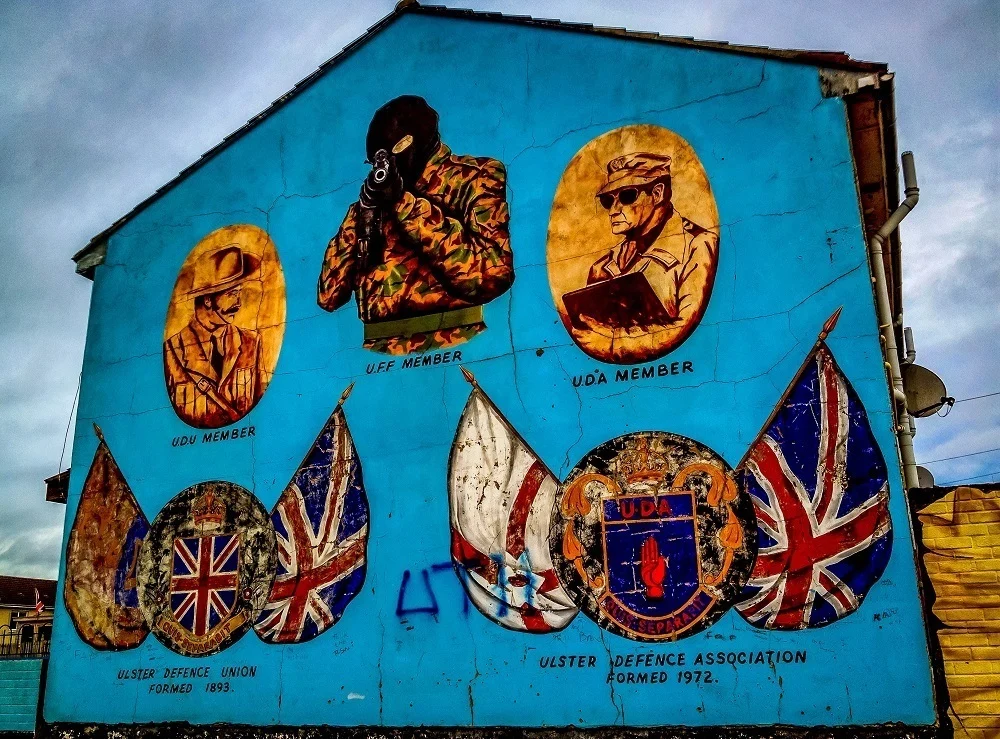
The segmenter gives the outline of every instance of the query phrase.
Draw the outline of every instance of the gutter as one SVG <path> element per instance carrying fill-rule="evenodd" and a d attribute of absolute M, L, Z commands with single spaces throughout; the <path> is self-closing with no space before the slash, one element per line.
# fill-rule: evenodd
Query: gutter
<path fill-rule="evenodd" d="M 912 151 L 901 154 L 905 198 L 876 233 L 872 235 L 869 245 L 869 253 L 873 276 L 877 315 L 887 370 L 891 379 L 894 410 L 894 424 L 902 464 L 904 487 L 907 490 L 919 487 L 913 444 L 913 422 L 908 413 L 900 368 L 900 360 L 895 335 L 895 327 L 902 324 L 902 308 L 896 319 L 892 318 L 883 254 L 886 240 L 920 200 Z"/>

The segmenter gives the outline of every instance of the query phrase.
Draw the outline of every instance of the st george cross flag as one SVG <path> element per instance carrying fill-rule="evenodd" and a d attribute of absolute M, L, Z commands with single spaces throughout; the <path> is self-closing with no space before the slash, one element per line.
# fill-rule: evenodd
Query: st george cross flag
<path fill-rule="evenodd" d="M 361 465 L 342 409 L 339 403 L 313 446 L 279 499 L 271 515 L 277 538 L 278 568 L 269 598 L 254 627 L 259 637 L 267 643 L 298 643 L 311 640 L 331 627 L 342 617 L 348 605 L 361 590 L 366 575 L 366 550 L 369 527 L 369 508 L 363 482 Z"/>
<path fill-rule="evenodd" d="M 512 630 L 541 633 L 563 629 L 579 612 L 558 580 L 550 558 L 548 536 L 558 482 L 476 384 L 464 409 L 452 448 L 449 473 L 449 492 L 453 565 L 472 603 L 489 619 Z"/>
<path fill-rule="evenodd" d="M 888 505 L 888 471 L 861 402 L 823 340 L 835 321 L 835 314 L 739 470 L 744 487 L 752 495 L 758 520 L 759 553 L 742 601 L 735 607 L 753 625 L 766 629 L 793 630 L 827 625 L 855 611 L 885 569 L 890 556 L 892 537 Z"/>

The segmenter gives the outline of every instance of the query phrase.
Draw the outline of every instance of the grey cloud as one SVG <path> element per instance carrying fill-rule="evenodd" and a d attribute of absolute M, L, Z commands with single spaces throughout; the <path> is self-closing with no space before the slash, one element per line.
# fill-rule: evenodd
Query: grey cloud
<path fill-rule="evenodd" d="M 54 575 L 63 507 L 43 502 L 41 479 L 54 473 L 80 370 L 90 284 L 73 274 L 70 254 L 392 9 L 392 2 L 319 3 L 296 0 L 280 3 L 111 2 L 33 3 L 14 1 L 0 4 L 0 83 L 6 94 L 0 110 L 0 238 L 5 257 L 0 276 L 0 308 L 5 318 L 0 340 L 0 419 L 8 440 L 0 448 L 0 572 Z M 988 204 L 998 195 L 996 158 L 997 68 L 990 60 L 998 33 L 999 6 L 993 2 L 732 2 L 598 2 L 469 0 L 458 5 L 753 44 L 844 49 L 856 57 L 887 61 L 897 73 L 900 144 L 917 150 L 924 200 L 903 226 L 907 318 L 917 331 L 921 361 L 944 375 L 955 395 L 997 390 L 997 312 L 988 300 L 997 276 L 997 223 Z M 923 419 L 917 439 L 918 455 L 926 460 L 989 447 L 1000 425 L 1000 398 L 957 406 L 950 419 Z M 940 479 L 1000 469 L 1000 454 L 935 465 Z"/>

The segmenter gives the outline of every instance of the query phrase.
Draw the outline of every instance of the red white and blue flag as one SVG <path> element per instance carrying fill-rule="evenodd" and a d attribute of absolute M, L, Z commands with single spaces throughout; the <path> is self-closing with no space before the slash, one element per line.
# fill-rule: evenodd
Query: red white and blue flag
<path fill-rule="evenodd" d="M 453 566 L 471 602 L 490 620 L 512 630 L 545 634 L 565 628 L 579 611 L 559 581 L 552 564 L 549 547 L 549 529 L 559 483 L 482 390 L 475 385 L 461 417 L 450 457 L 449 490 Z"/>
<path fill-rule="evenodd" d="M 271 515 L 277 538 L 278 568 L 269 598 L 254 627 L 259 637 L 268 643 L 298 643 L 313 639 L 335 624 L 343 615 L 347 606 L 360 591 L 365 578 L 369 512 L 360 463 L 342 410 L 339 404 L 280 498 Z"/>
<path fill-rule="evenodd" d="M 835 321 L 835 315 L 739 470 L 744 488 L 752 495 L 758 520 L 759 554 L 738 610 L 752 625 L 769 629 L 792 630 L 826 625 L 854 612 L 888 565 L 892 539 L 888 506 L 888 471 L 862 404 L 822 339 Z"/>
<path fill-rule="evenodd" d="M 185 628 L 196 636 L 204 636 L 232 613 L 237 597 L 239 582 L 240 540 L 238 534 L 174 538 L 172 575 L 170 585 L 171 608 L 176 619 Z"/>

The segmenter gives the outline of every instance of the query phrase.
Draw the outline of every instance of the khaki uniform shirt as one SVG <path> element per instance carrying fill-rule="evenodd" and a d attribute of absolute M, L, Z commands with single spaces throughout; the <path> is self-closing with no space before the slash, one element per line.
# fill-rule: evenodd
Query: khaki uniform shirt
<path fill-rule="evenodd" d="M 704 313 L 714 280 L 717 265 L 718 235 L 693 223 L 674 211 L 653 243 L 642 252 L 638 252 L 633 242 L 621 242 L 593 264 L 588 279 L 588 284 L 635 272 L 642 272 L 672 320 L 672 325 L 680 325 L 697 321 Z"/>
<path fill-rule="evenodd" d="M 256 332 L 231 325 L 222 330 L 224 349 L 221 375 L 212 365 L 213 334 L 194 317 L 189 324 L 164 343 L 164 357 L 167 386 L 171 401 L 179 416 L 190 425 L 200 428 L 215 428 L 233 423 L 246 414 L 260 398 L 267 383 L 261 367 L 260 342 Z"/>

